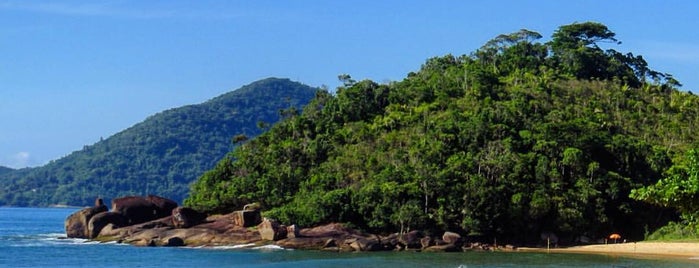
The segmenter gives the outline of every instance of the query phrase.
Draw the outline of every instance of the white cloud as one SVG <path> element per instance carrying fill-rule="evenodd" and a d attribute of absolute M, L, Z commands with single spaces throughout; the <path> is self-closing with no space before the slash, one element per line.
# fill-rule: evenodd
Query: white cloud
<path fill-rule="evenodd" d="M 28 152 L 19 152 L 4 157 L 0 160 L 2 160 L 2 164 L 1 162 L 0 165 L 5 166 L 12 168 L 23 168 L 28 167 L 32 164 L 33 160 L 31 154 Z"/>

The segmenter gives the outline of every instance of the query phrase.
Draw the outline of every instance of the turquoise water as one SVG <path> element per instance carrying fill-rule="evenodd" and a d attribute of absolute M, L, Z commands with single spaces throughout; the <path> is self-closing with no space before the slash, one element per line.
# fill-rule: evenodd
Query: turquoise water
<path fill-rule="evenodd" d="M 256 248 L 258 249 L 228 247 L 214 248 L 148 248 L 112 243 L 97 243 L 79 239 L 64 239 L 63 220 L 77 209 L 59 208 L 0 208 L 0 267 L 380 267 L 384 268 L 397 267 L 603 267 L 690 267 L 699 266 L 699 260 L 649 260 L 599 255 L 493 252 L 445 253 L 387 252 L 357 253 L 340 253 L 288 250 L 276 248 Z"/>

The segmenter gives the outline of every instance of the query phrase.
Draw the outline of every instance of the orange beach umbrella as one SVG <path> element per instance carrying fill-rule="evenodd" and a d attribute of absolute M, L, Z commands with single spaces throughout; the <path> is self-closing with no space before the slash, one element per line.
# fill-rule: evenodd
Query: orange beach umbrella
<path fill-rule="evenodd" d="M 616 233 L 614 233 L 610 235 L 609 238 L 610 239 L 614 239 L 615 243 L 616 243 L 617 240 L 621 238 L 621 235 Z"/>

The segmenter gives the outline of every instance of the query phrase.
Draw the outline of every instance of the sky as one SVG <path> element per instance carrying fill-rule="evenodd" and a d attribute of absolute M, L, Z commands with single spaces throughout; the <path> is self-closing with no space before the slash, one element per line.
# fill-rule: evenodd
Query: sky
<path fill-rule="evenodd" d="M 210 0 L 188 1 L 95 0 L 81 1 L 0 0 L 0 165 L 15 168 L 40 166 L 117 133 L 163 110 L 202 102 L 260 79 L 271 77 L 282 77 L 314 86 L 338 87 L 338 74 L 350 74 L 355 80 L 370 79 L 381 83 L 402 80 L 410 71 L 416 71 L 429 58 L 449 54 L 458 55 L 469 54 L 497 35 L 527 29 L 542 33 L 544 43 L 559 26 L 579 22 L 594 21 L 606 24 L 623 44 L 611 48 L 644 56 L 652 69 L 672 74 L 683 84 L 681 91 L 699 90 L 699 23 L 696 18 L 699 13 L 699 1 L 622 0 L 618 1 L 577 0 L 523 1 L 462 1 L 458 0 L 402 1 L 276 1 Z"/>

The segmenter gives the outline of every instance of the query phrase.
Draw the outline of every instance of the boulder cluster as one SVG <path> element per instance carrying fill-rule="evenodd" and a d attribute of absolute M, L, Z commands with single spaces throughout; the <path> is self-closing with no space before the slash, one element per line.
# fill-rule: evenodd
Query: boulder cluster
<path fill-rule="evenodd" d="M 440 237 L 432 237 L 417 231 L 413 231 L 401 234 L 396 233 L 385 236 L 365 233 L 338 223 L 332 223 L 311 228 L 301 228 L 295 224 L 285 225 L 275 220 L 262 217 L 259 205 L 255 204 L 246 205 L 243 209 L 227 214 L 209 216 L 190 208 L 178 206 L 176 202 L 165 198 L 152 196 L 130 196 L 114 199 L 110 212 L 99 198 L 94 206 L 82 209 L 69 216 L 65 221 L 66 235 L 71 238 L 83 238 L 101 241 L 114 241 L 141 246 L 209 246 L 254 245 L 258 246 L 274 244 L 284 248 L 348 252 L 353 251 L 371 251 L 404 250 L 447 252 L 477 250 L 515 249 L 511 246 L 501 247 L 477 243 L 466 243 L 458 233 L 446 232 Z"/>

